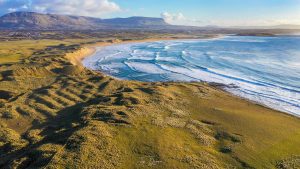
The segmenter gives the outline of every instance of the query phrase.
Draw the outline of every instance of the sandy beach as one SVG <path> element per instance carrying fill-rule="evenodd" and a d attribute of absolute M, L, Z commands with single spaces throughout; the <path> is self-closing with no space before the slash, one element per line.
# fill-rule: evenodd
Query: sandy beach
<path fill-rule="evenodd" d="M 152 38 L 140 40 L 129 40 L 123 41 L 118 39 L 112 40 L 109 42 L 99 42 L 95 44 L 83 46 L 81 49 L 76 51 L 72 53 L 67 53 L 65 57 L 70 60 L 70 62 L 74 65 L 78 65 L 76 66 L 82 65 L 82 60 L 84 60 L 84 58 L 91 56 L 96 52 L 96 48 L 103 47 L 111 45 L 120 44 L 137 43 L 150 42 L 168 40 L 175 40 L 182 39 L 186 39 L 188 38 L 183 38 L 177 37 L 179 38 Z"/>
<path fill-rule="evenodd" d="M 66 54 L 66 58 L 70 60 L 73 65 L 82 65 L 82 60 L 87 57 L 91 56 L 95 51 L 96 53 L 96 48 L 103 47 L 111 45 L 120 44 L 136 43 L 151 42 L 159 41 L 178 40 L 184 40 L 190 39 L 188 40 L 199 39 L 213 39 L 223 37 L 225 36 L 221 34 L 216 34 L 218 35 L 206 36 L 202 37 L 190 36 L 179 36 L 181 35 L 174 37 L 166 37 L 156 38 L 158 37 L 153 38 L 149 38 L 137 40 L 124 40 L 116 39 L 110 40 L 103 42 L 98 42 L 94 44 L 84 45 L 81 49 L 76 51 L 72 53 L 68 53 Z"/>

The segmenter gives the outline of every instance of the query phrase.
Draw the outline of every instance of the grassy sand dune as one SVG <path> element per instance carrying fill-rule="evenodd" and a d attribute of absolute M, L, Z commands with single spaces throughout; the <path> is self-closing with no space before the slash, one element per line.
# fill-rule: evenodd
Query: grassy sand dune
<path fill-rule="evenodd" d="M 79 64 L 80 59 L 94 51 L 89 48 L 82 48 L 78 45 L 70 44 L 62 46 L 55 46 L 50 49 L 36 49 L 35 53 L 20 63 L 1 65 L 0 70 L 1 77 L 0 90 L 0 168 L 150 168 L 299 168 L 300 152 L 300 119 L 243 100 L 205 83 L 148 83 L 116 80 L 101 73 L 88 70 Z"/>

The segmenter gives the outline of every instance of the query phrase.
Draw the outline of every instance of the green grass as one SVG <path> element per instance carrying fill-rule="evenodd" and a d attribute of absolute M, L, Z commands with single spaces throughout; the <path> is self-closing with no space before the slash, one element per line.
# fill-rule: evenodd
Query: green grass
<path fill-rule="evenodd" d="M 33 52 L 46 48 L 48 46 L 57 45 L 65 42 L 60 41 L 52 40 L 51 40 L 23 40 L 19 41 L 14 41 L 0 42 L 0 64 L 7 63 L 17 62 L 28 57 L 32 55 Z"/>
<path fill-rule="evenodd" d="M 50 40 L 45 39 L 47 40 L 29 40 L 9 41 L 4 41 L 0 42 L 0 64 L 11 63 L 19 62 L 21 60 L 27 58 L 32 55 L 35 51 L 41 50 L 49 46 L 56 46 L 62 44 L 69 45 L 73 44 L 89 42 L 93 40 L 94 39 L 66 39 L 62 41 L 62 40 Z"/>
<path fill-rule="evenodd" d="M 276 161 L 290 157 L 292 155 L 299 155 L 300 153 L 300 142 L 300 126 L 299 119 L 286 114 L 277 112 L 267 108 L 247 102 L 238 98 L 233 97 L 228 94 L 224 95 L 216 92 L 215 97 L 201 100 L 193 99 L 190 107 L 193 112 L 193 117 L 213 121 L 220 124 L 224 130 L 233 133 L 235 133 L 242 136 L 242 143 L 234 146 L 232 154 L 256 168 L 274 168 Z"/>

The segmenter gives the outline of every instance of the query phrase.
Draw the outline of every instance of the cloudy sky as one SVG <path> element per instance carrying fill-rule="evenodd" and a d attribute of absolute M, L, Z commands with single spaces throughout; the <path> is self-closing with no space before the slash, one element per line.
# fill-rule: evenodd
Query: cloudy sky
<path fill-rule="evenodd" d="M 50 13 L 74 15 L 88 16 L 105 18 L 118 17 L 141 16 L 158 17 L 162 17 L 168 22 L 172 24 L 180 24 L 200 26 L 210 25 L 229 26 L 261 26 L 285 24 L 300 24 L 300 0 L 0 0 L 0 15 L 11 12 L 18 11 L 32 11 L 44 13 Z"/>

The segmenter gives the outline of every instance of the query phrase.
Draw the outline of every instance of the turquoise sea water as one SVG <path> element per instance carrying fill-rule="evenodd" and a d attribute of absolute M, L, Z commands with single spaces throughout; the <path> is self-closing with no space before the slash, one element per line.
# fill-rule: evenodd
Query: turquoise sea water
<path fill-rule="evenodd" d="M 300 116 L 300 36 L 259 37 L 235 36 L 227 36 L 219 39 L 201 40 L 189 40 L 167 41 L 114 45 L 98 49 L 96 53 L 82 62 L 85 66 L 95 70 L 99 70 L 115 77 L 123 79 L 146 81 L 204 81 L 221 83 L 236 86 L 235 88 L 224 88 L 228 91 L 234 94 L 284 112 Z"/>

